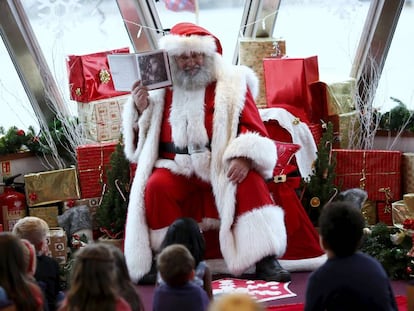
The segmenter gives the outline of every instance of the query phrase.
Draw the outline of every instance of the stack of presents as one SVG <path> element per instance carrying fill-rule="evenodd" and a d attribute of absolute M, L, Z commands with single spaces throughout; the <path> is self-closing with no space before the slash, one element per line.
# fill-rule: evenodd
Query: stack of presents
<path fill-rule="evenodd" d="M 368 192 L 368 201 L 363 211 L 368 223 L 384 222 L 389 225 L 404 221 L 393 216 L 393 208 L 400 215 L 409 209 L 403 199 L 403 194 L 414 193 L 414 176 L 405 174 L 414 169 L 414 156 L 397 151 L 381 150 L 358 150 L 350 149 L 350 138 L 360 129 L 358 125 L 358 113 L 355 109 L 355 95 L 356 81 L 351 78 L 332 83 L 319 80 L 318 56 L 296 58 L 286 57 L 285 41 L 271 38 L 240 39 L 240 64 L 249 66 L 257 73 L 261 87 L 257 105 L 271 137 L 276 141 L 299 145 L 302 150 L 316 152 L 324 130 L 323 124 L 329 122 L 333 124 L 336 140 L 333 145 L 332 156 L 336 158 L 335 183 L 343 190 L 351 188 L 362 188 Z M 97 229 L 93 219 L 94 212 L 99 206 L 105 183 L 105 171 L 109 165 L 110 157 L 120 139 L 121 111 L 128 94 L 114 91 L 106 55 L 110 53 L 126 53 L 128 49 L 122 49 L 79 56 L 69 56 L 67 60 L 71 99 L 77 102 L 79 119 L 83 126 L 89 143 L 76 148 L 77 163 L 76 167 L 52 171 L 34 173 L 25 175 L 25 189 L 29 215 L 34 215 L 45 219 L 51 228 L 51 248 L 53 255 L 62 262 L 66 261 L 67 247 L 67 238 L 84 229 L 89 229 L 92 222 L 92 232 Z M 301 173 L 302 177 L 308 172 L 305 168 Z M 297 155 L 293 161 L 300 162 Z M 300 163 L 295 163 L 301 171 Z M 284 182 L 283 178 L 274 182 Z"/>
<path fill-rule="evenodd" d="M 368 224 L 373 225 L 379 222 L 392 226 L 401 226 L 405 219 L 414 219 L 414 201 L 407 205 L 407 197 L 414 197 L 414 177 L 411 173 L 414 167 L 414 154 L 388 150 L 357 150 L 353 148 L 353 140 L 362 129 L 359 124 L 359 112 L 356 108 L 356 81 L 352 77 L 335 81 L 322 81 L 319 76 L 318 60 L 317 56 L 301 57 L 289 57 L 286 53 L 286 41 L 274 38 L 249 38 L 240 40 L 239 63 L 249 66 L 257 72 L 262 88 L 257 104 L 270 135 L 275 141 L 292 142 L 300 141 L 297 136 L 302 136 L 302 141 L 308 144 L 314 143 L 317 149 L 327 122 L 332 124 L 335 138 L 332 143 L 330 157 L 335 160 L 334 182 L 339 192 L 356 187 L 367 191 L 368 197 L 362 211 Z M 306 124 L 314 141 L 303 139 L 304 132 L 294 128 L 301 123 Z M 301 149 L 313 150 L 303 143 Z M 292 115 L 296 118 L 286 120 L 285 115 Z M 290 126 L 286 123 L 291 121 L 294 125 Z M 279 116 L 283 110 L 283 117 Z M 303 178 L 308 176 L 301 174 Z"/>

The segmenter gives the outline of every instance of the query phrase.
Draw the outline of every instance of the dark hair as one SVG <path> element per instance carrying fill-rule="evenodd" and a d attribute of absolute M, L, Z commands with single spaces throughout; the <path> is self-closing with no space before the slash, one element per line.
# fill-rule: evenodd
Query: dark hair
<path fill-rule="evenodd" d="M 179 218 L 170 225 L 168 229 L 165 237 L 161 245 L 161 249 L 163 249 L 167 246 L 174 244 L 181 244 L 185 246 L 189 250 L 193 257 L 195 261 L 195 266 L 199 265 L 199 262 L 204 260 L 205 248 L 205 242 L 204 237 L 197 223 L 194 219 L 186 217 L 182 217 L 184 218 Z"/>
<path fill-rule="evenodd" d="M 0 232 L 0 285 L 5 291 L 8 297 L 15 305 L 17 310 L 37 310 L 40 308 L 33 295 L 32 288 L 38 287 L 35 283 L 29 280 L 27 274 L 27 263 L 24 254 L 24 246 L 20 238 L 10 232 Z M 37 292 L 41 292 L 40 287 Z"/>
<path fill-rule="evenodd" d="M 67 305 L 65 310 L 100 310 L 111 311 L 115 310 L 116 303 L 118 292 L 115 280 L 115 260 L 109 248 L 102 243 L 91 243 L 80 249 L 75 254 L 75 261 L 71 277 L 70 287 L 67 293 Z"/>
<path fill-rule="evenodd" d="M 157 268 L 166 284 L 173 286 L 181 286 L 187 283 L 190 279 L 191 272 L 194 271 L 195 263 L 194 259 L 189 251 L 185 246 L 178 244 L 172 244 L 163 249 L 158 256 L 157 261 Z"/>
<path fill-rule="evenodd" d="M 114 257 L 116 268 L 117 273 L 116 278 L 116 284 L 118 285 L 120 293 L 124 299 L 128 302 L 131 307 L 132 311 L 143 311 L 144 307 L 141 299 L 130 277 L 127 266 L 124 254 L 118 247 L 112 245 L 108 245 Z"/>
<path fill-rule="evenodd" d="M 349 202 L 341 202 L 338 201 L 327 204 L 322 210 L 319 220 L 320 233 L 322 238 L 329 248 L 336 256 L 341 257 L 352 255 L 360 245 L 362 238 L 365 225 L 365 221 L 359 209 Z"/>

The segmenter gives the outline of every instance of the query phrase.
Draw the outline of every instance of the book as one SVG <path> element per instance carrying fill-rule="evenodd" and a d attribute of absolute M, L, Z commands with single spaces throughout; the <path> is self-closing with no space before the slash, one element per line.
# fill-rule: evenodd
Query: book
<path fill-rule="evenodd" d="M 116 91 L 131 91 L 132 86 L 135 81 L 140 80 L 143 85 L 147 86 L 151 90 L 171 86 L 172 84 L 171 76 L 167 52 L 164 50 L 156 50 L 152 51 L 139 53 L 129 53 L 111 54 L 107 55 L 110 71 Z"/>

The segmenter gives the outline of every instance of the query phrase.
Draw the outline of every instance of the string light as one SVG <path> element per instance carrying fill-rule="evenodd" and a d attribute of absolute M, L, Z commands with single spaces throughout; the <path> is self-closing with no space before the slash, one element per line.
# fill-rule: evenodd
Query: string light
<path fill-rule="evenodd" d="M 260 23 L 261 23 L 262 29 L 265 30 L 266 26 L 266 22 L 265 24 L 266 19 L 276 14 L 277 14 L 278 10 L 276 10 L 260 19 L 256 20 L 253 22 L 246 24 L 239 29 L 239 35 L 242 39 L 244 37 L 243 32 L 243 31 L 246 27 Z M 158 33 L 162 33 L 164 36 L 167 32 L 169 32 L 164 29 L 160 29 L 152 27 L 142 25 L 129 20 L 124 20 L 124 22 L 127 23 L 134 25 L 138 27 L 137 36 L 135 37 L 140 38 L 143 28 L 148 29 L 154 31 Z"/>

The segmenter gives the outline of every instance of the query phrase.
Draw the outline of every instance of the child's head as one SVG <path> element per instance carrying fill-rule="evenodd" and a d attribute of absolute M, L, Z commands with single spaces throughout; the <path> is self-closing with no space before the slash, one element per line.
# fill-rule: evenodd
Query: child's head
<path fill-rule="evenodd" d="M 7 283 L 12 279 L 15 281 L 20 279 L 22 272 L 25 272 L 27 267 L 24 255 L 24 246 L 20 238 L 13 234 L 9 232 L 0 232 L 0 286 L 5 287 L 5 281 Z M 7 292 L 11 288 L 5 288 Z"/>
<path fill-rule="evenodd" d="M 193 257 L 195 261 L 195 265 L 197 266 L 199 262 L 204 259 L 205 247 L 205 242 L 204 237 L 197 223 L 194 219 L 185 217 L 178 219 L 170 225 L 167 231 L 166 235 L 162 244 L 161 249 L 173 244 L 181 244 L 187 247 Z"/>
<path fill-rule="evenodd" d="M 116 299 L 118 292 L 118 286 L 116 282 L 116 270 L 114 258 L 110 249 L 105 243 L 90 243 L 78 250 L 75 254 L 75 259 L 73 269 L 71 275 L 70 286 L 67 292 L 68 310 L 77 310 L 86 309 L 90 310 L 115 309 Z"/>
<path fill-rule="evenodd" d="M 36 255 L 36 250 L 34 246 L 29 240 L 25 239 L 21 239 L 22 242 L 24 246 L 24 257 L 27 269 L 27 272 L 29 275 L 34 277 L 34 275 L 36 271 L 37 260 Z"/>
<path fill-rule="evenodd" d="M 365 220 L 359 209 L 349 202 L 341 202 L 337 201 L 328 204 L 323 208 L 319 218 L 320 235 L 323 247 L 327 250 L 330 250 L 336 257 L 343 257 L 351 255 L 357 250 L 361 242 L 365 225 Z"/>
<path fill-rule="evenodd" d="M 109 245 L 108 247 L 109 247 L 111 251 L 114 258 L 115 263 L 117 271 L 117 279 L 120 281 L 129 281 L 131 280 L 126 262 L 124 253 L 117 247 L 113 245 Z"/>
<path fill-rule="evenodd" d="M 222 296 L 216 299 L 210 304 L 209 311 L 263 311 L 265 310 L 262 304 L 261 304 L 249 295 L 245 293 L 230 293 Z"/>
<path fill-rule="evenodd" d="M 26 239 L 32 243 L 35 247 L 37 252 L 46 253 L 48 252 L 47 241 L 47 237 L 49 233 L 49 227 L 47 223 L 42 219 L 37 217 L 31 216 L 27 216 L 17 221 L 13 228 L 13 233 L 22 239 Z"/>
<path fill-rule="evenodd" d="M 194 276 L 195 261 L 188 249 L 184 246 L 180 244 L 172 244 L 163 249 L 157 258 L 157 268 L 159 272 L 165 283 L 171 286 L 180 286 L 185 284 L 193 278 Z"/>

